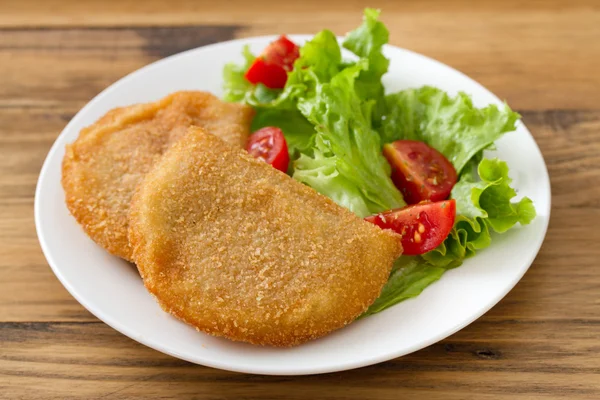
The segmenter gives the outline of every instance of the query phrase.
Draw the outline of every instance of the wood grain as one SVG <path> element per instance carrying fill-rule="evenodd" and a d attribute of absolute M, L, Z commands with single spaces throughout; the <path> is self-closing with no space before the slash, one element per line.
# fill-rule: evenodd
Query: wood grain
<path fill-rule="evenodd" d="M 576 333 L 567 336 L 564 320 L 532 322 L 509 320 L 500 323 L 483 318 L 451 338 L 412 355 L 368 368 L 319 376 L 299 377 L 277 377 L 255 376 L 220 371 L 194 365 L 157 353 L 134 342 L 101 323 L 0 323 L 0 335 L 10 348 L 3 357 L 0 372 L 9 377 L 6 393 L 25 394 L 33 398 L 69 393 L 61 387 L 66 381 L 78 388 L 71 393 L 92 398 L 115 395 L 116 390 L 122 398 L 158 398 L 157 393 L 184 398 L 249 398 L 256 397 L 302 399 L 311 396 L 354 399 L 375 398 L 396 398 L 398 392 L 410 395 L 426 391 L 431 398 L 467 398 L 475 383 L 482 398 L 508 398 L 516 396 L 539 397 L 550 395 L 585 399 L 598 393 L 600 383 L 596 378 L 600 370 L 589 355 L 597 350 L 597 326 L 575 321 Z M 55 343 L 71 343 L 68 347 Z M 22 387 L 35 382 L 31 387 Z M 334 389 L 330 394 L 325 389 Z"/>
<path fill-rule="evenodd" d="M 39 248 L 34 228 L 33 199 L 37 177 L 47 151 L 64 126 L 87 101 L 115 80 L 152 61 L 197 46 L 238 37 L 279 32 L 313 32 L 327 26 L 340 35 L 357 24 L 364 4 L 357 1 L 249 2 L 159 1 L 114 1 L 0 1 L 0 399 L 177 398 L 196 399 L 302 398 L 389 399 L 408 398 L 453 399 L 565 398 L 600 399 L 600 279 L 599 275 L 600 175 L 600 4 L 596 1 L 435 1 L 372 2 L 368 5 L 383 8 L 392 43 L 429 55 L 464 71 L 505 99 L 520 113 L 541 148 L 551 176 L 553 210 L 547 238 L 530 271 L 508 296 L 482 318 L 444 341 L 410 355 L 385 363 L 348 372 L 306 377 L 268 377 L 237 374 L 189 364 L 144 347 L 106 326 L 81 307 L 55 279 Z"/>
<path fill-rule="evenodd" d="M 519 109 L 582 109 L 595 108 L 600 77 L 600 4 L 597 0 L 579 1 L 442 1 L 329 1 L 311 0 L 296 2 L 254 1 L 250 7 L 244 0 L 228 1 L 226 7 L 222 2 L 145 0 L 142 13 L 137 1 L 75 1 L 56 0 L 42 1 L 4 0 L 0 10 L 0 28 L 40 26 L 78 29 L 81 25 L 97 27 L 123 27 L 219 25 L 240 26 L 237 36 L 248 36 L 277 33 L 311 33 L 326 27 L 341 35 L 357 25 L 364 5 L 384 9 L 383 19 L 391 31 L 390 43 L 417 51 L 451 65 L 477 80 Z"/>

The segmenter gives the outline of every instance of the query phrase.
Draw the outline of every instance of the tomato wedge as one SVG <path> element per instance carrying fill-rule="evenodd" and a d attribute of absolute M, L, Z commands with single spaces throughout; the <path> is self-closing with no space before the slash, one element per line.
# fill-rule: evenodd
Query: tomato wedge
<path fill-rule="evenodd" d="M 271 43 L 253 63 L 245 74 L 245 78 L 250 82 L 254 84 L 261 83 L 270 88 L 275 89 L 284 87 L 287 80 L 287 72 L 292 71 L 294 62 L 299 56 L 299 47 L 284 35 L 282 35 L 275 41 Z"/>
<path fill-rule="evenodd" d="M 432 250 L 441 244 L 448 236 L 454 224 L 456 213 L 456 203 L 454 199 L 438 202 L 425 202 L 398 209 L 392 210 L 365 218 L 366 220 L 375 224 L 384 229 L 390 229 L 402 235 L 403 254 L 408 255 L 418 255 L 423 254 Z"/>
<path fill-rule="evenodd" d="M 287 144 L 282 131 L 276 127 L 265 127 L 258 130 L 251 135 L 247 143 L 246 150 L 255 157 L 261 159 L 270 164 L 275 168 L 281 171 L 286 172 L 288 168 L 289 160 L 289 154 Z"/>
<path fill-rule="evenodd" d="M 422 142 L 410 140 L 400 140 L 384 145 L 383 153 L 392 168 L 392 179 L 397 188 L 402 192 L 407 203 L 414 204 L 428 200 L 433 202 L 447 199 L 457 180 L 457 174 L 452 164 L 441 153 Z"/>

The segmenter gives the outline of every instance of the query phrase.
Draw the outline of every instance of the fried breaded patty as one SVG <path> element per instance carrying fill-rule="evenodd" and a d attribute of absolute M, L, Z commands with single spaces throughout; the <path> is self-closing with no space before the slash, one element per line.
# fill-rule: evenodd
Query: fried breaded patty
<path fill-rule="evenodd" d="M 183 136 L 191 125 L 200 126 L 238 147 L 243 147 L 247 138 L 253 113 L 251 107 L 223 102 L 210 93 L 195 91 L 174 93 L 156 102 L 119 108 L 110 111 L 92 125 L 82 130 L 78 139 L 67 147 L 62 166 L 62 184 L 65 191 L 67 205 L 71 213 L 82 226 L 85 232 L 97 243 L 113 254 L 131 261 L 131 250 L 127 237 L 127 219 L 131 198 L 139 182 L 171 144 Z"/>
<path fill-rule="evenodd" d="M 146 286 L 166 311 L 206 333 L 261 345 L 290 346 L 320 337 L 353 321 L 377 298 L 389 275 L 393 262 L 401 253 L 400 237 L 390 231 L 385 231 L 363 220 L 312 189 L 200 129 L 192 128 L 190 133 L 170 149 L 141 183 L 132 201 L 129 234 L 135 261 Z"/>

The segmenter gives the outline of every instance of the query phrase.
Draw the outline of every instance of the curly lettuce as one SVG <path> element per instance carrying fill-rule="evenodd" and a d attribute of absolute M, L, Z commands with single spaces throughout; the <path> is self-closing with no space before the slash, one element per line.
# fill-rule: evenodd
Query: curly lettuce
<path fill-rule="evenodd" d="M 476 108 L 467 94 L 461 92 L 453 98 L 441 90 L 433 87 L 425 86 L 418 89 L 408 89 L 386 96 L 385 101 L 386 116 L 379 129 L 383 142 L 387 143 L 402 139 L 420 140 L 444 154 L 459 173 L 472 158 L 491 145 L 505 133 L 515 130 L 515 125 L 520 116 L 505 105 L 501 110 L 495 105 L 490 105 L 484 108 Z"/>
<path fill-rule="evenodd" d="M 328 82 L 321 81 L 316 73 L 310 68 L 302 69 L 303 79 L 315 88 L 305 97 L 300 98 L 298 106 L 302 114 L 316 127 L 315 146 L 311 154 L 304 153 L 296 160 L 292 177 L 306 184 L 362 217 L 393 208 L 405 205 L 403 198 L 389 177 L 391 170 L 381 152 L 381 144 L 379 136 L 371 127 L 371 112 L 372 102 L 363 103 L 355 90 L 355 83 L 358 76 L 369 65 L 365 59 L 347 68 L 337 74 Z"/>
<path fill-rule="evenodd" d="M 252 93 L 254 86 L 244 77 L 245 73 L 254 61 L 256 57 L 251 52 L 247 44 L 243 49 L 243 56 L 245 60 L 244 64 L 239 65 L 235 63 L 230 63 L 226 64 L 223 70 L 223 79 L 224 83 L 223 88 L 225 93 L 223 97 L 225 101 L 232 102 L 240 102 L 244 100 L 248 93 Z"/>
<path fill-rule="evenodd" d="M 460 266 L 465 258 L 473 256 L 476 252 L 489 246 L 492 241 L 491 231 L 503 233 L 518 223 L 525 225 L 531 222 L 536 214 L 532 201 L 527 196 L 516 202 L 512 201 L 516 195 L 515 190 L 510 186 L 511 180 L 508 175 L 508 167 L 506 163 L 497 159 L 482 159 L 475 171 L 470 171 L 462 175 L 460 180 L 453 189 L 451 196 L 457 203 L 457 218 L 451 233 L 439 247 L 421 256 L 401 257 L 402 262 L 397 262 L 392 271 L 389 279 L 382 291 L 380 296 L 364 315 L 374 314 L 402 301 L 419 295 L 426 287 L 440 278 L 446 270 Z"/>
<path fill-rule="evenodd" d="M 349 50 L 359 57 L 368 60 L 368 68 L 360 72 L 358 79 L 356 81 L 356 89 L 359 96 L 364 99 L 374 99 L 380 102 L 384 95 L 384 88 L 381 80 L 383 75 L 387 72 L 390 62 L 383 54 L 382 50 L 384 45 L 387 44 L 389 37 L 389 32 L 385 25 L 379 19 L 380 11 L 367 8 L 364 13 L 364 19 L 362 24 L 356 29 L 348 34 L 343 43 L 343 47 Z"/>
<path fill-rule="evenodd" d="M 479 250 L 489 246 L 492 240 L 490 232 L 504 233 L 518 223 L 522 225 L 529 224 L 536 215 L 532 200 L 526 197 L 517 202 L 511 202 L 518 193 L 510 186 L 511 180 L 508 174 L 508 165 L 504 162 L 497 159 L 483 159 L 479 164 L 476 172 L 466 172 L 452 190 L 451 197 L 456 200 L 457 208 L 457 217 L 452 231 L 446 240 L 437 248 L 421 257 L 432 265 L 448 268 L 459 266 L 465 258 L 472 256 Z"/>
<path fill-rule="evenodd" d="M 243 102 L 252 106 L 257 111 L 252 126 L 253 131 L 265 126 L 279 126 L 283 131 L 290 149 L 292 162 L 288 173 L 295 179 L 310 186 L 361 217 L 405 205 L 403 198 L 390 179 L 390 168 L 380 151 L 383 144 L 402 139 L 422 141 L 444 154 L 459 173 L 459 180 L 450 194 L 457 201 L 457 217 L 451 233 L 439 247 L 421 256 L 403 256 L 397 260 L 380 296 L 363 316 L 377 313 L 399 302 L 418 295 L 450 269 L 461 265 L 464 259 L 489 246 L 495 233 L 502 234 L 517 224 L 527 225 L 535 216 L 535 209 L 531 200 L 525 197 L 516 202 L 506 162 L 495 159 L 484 159 L 484 150 L 492 148 L 495 141 L 515 128 L 519 116 L 506 105 L 476 108 L 468 94 L 460 93 L 453 97 L 439 89 L 427 86 L 385 95 L 382 77 L 388 71 L 389 61 L 382 52 L 390 34 L 379 18 L 379 10 L 366 9 L 362 24 L 343 39 L 343 47 L 356 55 L 352 60 L 344 60 L 338 40 L 331 31 L 323 30 L 303 46 L 283 89 L 270 89 L 260 84 L 252 85 L 244 79 L 244 73 L 255 58 L 248 49 L 244 49 L 245 65 L 227 65 L 224 70 L 225 100 Z"/>

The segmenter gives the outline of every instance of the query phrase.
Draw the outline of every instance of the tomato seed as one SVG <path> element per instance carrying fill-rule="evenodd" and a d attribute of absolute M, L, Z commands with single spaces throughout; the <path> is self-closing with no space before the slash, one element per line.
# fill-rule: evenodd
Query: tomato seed
<path fill-rule="evenodd" d="M 416 243 L 420 243 L 421 241 L 421 234 L 420 236 L 419 232 L 415 232 L 414 235 L 414 240 Z"/>

